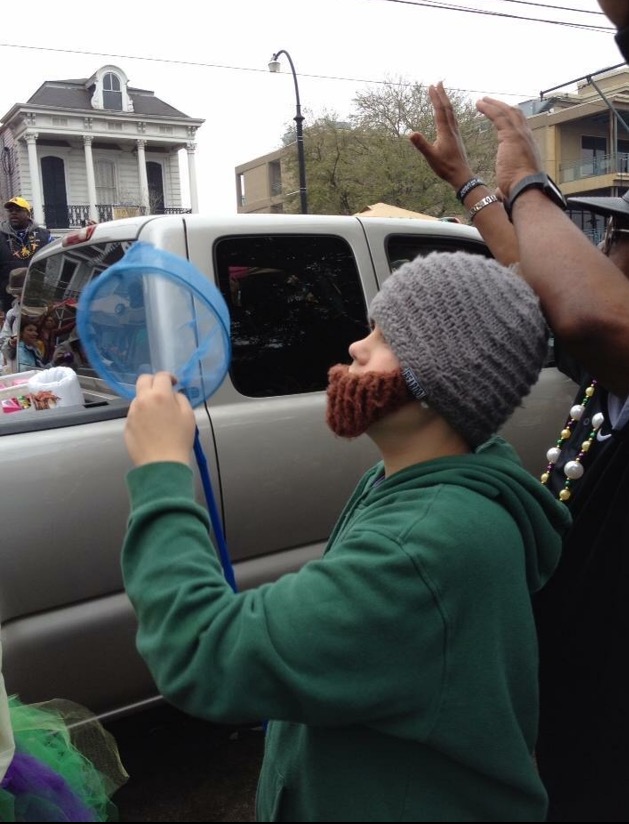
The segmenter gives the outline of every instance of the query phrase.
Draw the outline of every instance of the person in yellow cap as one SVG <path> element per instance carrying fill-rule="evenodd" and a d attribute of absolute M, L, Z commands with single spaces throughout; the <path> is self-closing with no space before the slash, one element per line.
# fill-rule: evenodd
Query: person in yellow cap
<path fill-rule="evenodd" d="M 31 215 L 31 204 L 21 196 L 16 196 L 6 201 L 4 205 L 8 218 L 0 223 L 0 302 L 6 311 L 10 310 L 12 301 L 6 290 L 10 272 L 15 268 L 27 266 L 30 259 L 37 250 L 52 240 L 52 236 L 46 228 L 35 223 Z"/>

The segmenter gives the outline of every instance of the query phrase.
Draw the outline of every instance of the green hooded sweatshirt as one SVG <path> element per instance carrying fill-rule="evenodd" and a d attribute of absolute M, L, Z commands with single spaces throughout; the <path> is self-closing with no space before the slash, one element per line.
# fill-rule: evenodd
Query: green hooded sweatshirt
<path fill-rule="evenodd" d="M 530 595 L 544 584 L 558 563 L 562 535 L 570 521 L 566 508 L 522 468 L 512 448 L 495 437 L 474 453 L 433 460 L 406 468 L 383 480 L 381 463 L 365 474 L 341 515 L 322 558 L 270 584 L 236 594 L 229 588 L 209 539 L 207 512 L 194 501 L 193 472 L 183 464 L 155 463 L 130 471 L 128 479 L 132 508 L 122 561 L 125 584 L 139 620 L 137 644 L 165 698 L 189 714 L 220 722 L 243 723 L 270 719 L 257 798 L 259 821 L 544 821 L 547 798 L 532 760 L 538 719 L 537 644 Z"/>

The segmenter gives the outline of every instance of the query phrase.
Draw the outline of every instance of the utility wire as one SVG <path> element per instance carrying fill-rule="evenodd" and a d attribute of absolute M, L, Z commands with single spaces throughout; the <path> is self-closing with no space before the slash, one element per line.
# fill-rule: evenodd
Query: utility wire
<path fill-rule="evenodd" d="M 535 6 L 548 9 L 567 11 L 584 14 L 596 15 L 601 17 L 605 16 L 602 11 L 588 10 L 552 5 L 544 3 L 528 2 L 528 0 L 500 0 L 503 2 L 510 2 L 522 5 Z"/>
<path fill-rule="evenodd" d="M 102 52 L 96 52 L 84 50 L 55 48 L 6 43 L 0 43 L 0 48 L 10 48 L 61 53 L 79 55 L 143 61 L 206 68 L 221 69 L 234 71 L 251 72 L 268 74 L 268 70 L 255 67 L 247 67 L 208 63 L 199 61 L 193 61 Z M 395 81 L 383 80 L 301 73 L 300 71 L 299 77 L 321 80 L 328 80 L 388 86 L 399 84 Z M 451 90 L 472 94 L 480 93 L 495 96 L 527 97 L 531 92 L 511 93 L 496 91 L 489 92 L 470 89 L 456 89 Z M 414 85 L 410 82 L 403 82 L 399 85 L 407 86 Z"/>
<path fill-rule="evenodd" d="M 7 43 L 0 43 L 0 48 L 10 48 L 90 56 L 96 56 L 129 60 L 136 60 L 186 66 L 195 66 L 203 68 L 213 68 L 234 71 L 265 73 L 266 69 L 183 60 L 81 50 L 45 47 Z M 565 26 L 597 32 L 615 32 L 614 28 L 592 26 L 555 20 L 525 17 L 519 15 L 502 13 L 429 0 L 381 0 L 381 2 L 391 2 L 400 4 L 477 14 Z M 323 80 L 381 85 L 395 85 L 391 81 L 339 76 L 300 73 L 300 77 Z M 525 5 L 536 5 L 544 8 L 589 13 L 581 10 L 538 3 L 528 3 L 523 0 L 502 0 Z M 497 96 L 525 97 L 530 93 L 510 93 L 498 91 L 485 92 Z M 469 89 L 451 89 L 455 91 L 471 94 L 482 93 L 477 90 Z M 601 16 L 603 12 L 590 12 Z M 406 83 L 401 85 L 412 85 Z"/>
<path fill-rule="evenodd" d="M 413 0 L 380 0 L 380 2 L 397 3 L 397 4 L 443 10 L 456 11 L 463 13 L 468 13 L 508 19 L 512 19 L 556 25 L 589 31 L 596 32 L 615 32 L 616 28 L 608 27 L 596 26 L 580 23 L 531 17 L 507 13 L 460 6 L 436 2 Z"/>

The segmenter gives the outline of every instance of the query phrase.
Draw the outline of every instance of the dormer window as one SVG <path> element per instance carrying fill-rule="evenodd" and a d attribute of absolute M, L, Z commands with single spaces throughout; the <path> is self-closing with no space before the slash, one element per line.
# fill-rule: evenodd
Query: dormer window
<path fill-rule="evenodd" d="M 103 78 L 103 103 L 104 109 L 118 111 L 122 111 L 122 93 L 120 80 L 118 76 L 112 72 L 107 72 Z"/>
<path fill-rule="evenodd" d="M 119 67 L 112 65 L 107 65 L 102 67 L 86 81 L 86 87 L 91 93 L 91 104 L 94 109 L 122 113 L 120 112 L 130 113 L 134 111 L 133 103 L 128 90 L 128 80 L 126 75 Z"/>

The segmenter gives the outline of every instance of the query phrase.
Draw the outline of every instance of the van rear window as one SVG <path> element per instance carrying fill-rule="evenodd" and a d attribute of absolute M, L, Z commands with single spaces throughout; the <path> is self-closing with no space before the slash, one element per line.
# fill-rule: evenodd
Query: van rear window
<path fill-rule="evenodd" d="M 483 242 L 467 242 L 458 236 L 403 235 L 399 234 L 389 236 L 386 240 L 386 251 L 391 271 L 398 269 L 401 265 L 414 259 L 419 255 L 425 256 L 433 252 L 452 252 L 461 251 L 491 257 L 490 251 Z"/>
<path fill-rule="evenodd" d="M 129 240 L 94 244 L 77 247 L 62 248 L 55 254 L 44 257 L 31 265 L 22 297 L 19 327 L 24 329 L 27 322 L 33 322 L 45 330 L 45 350 L 41 355 L 46 365 L 67 365 L 72 367 L 80 374 L 95 375 L 86 357 L 76 330 L 76 310 L 80 293 L 88 283 L 106 269 L 121 259 L 133 241 Z M 20 363 L 20 351 L 25 351 L 19 347 L 16 354 L 16 372 L 32 368 L 32 364 Z"/>

